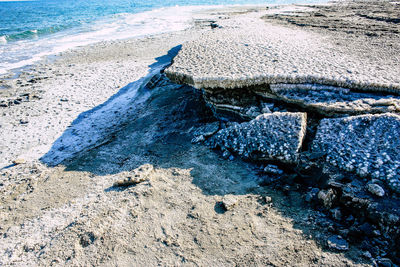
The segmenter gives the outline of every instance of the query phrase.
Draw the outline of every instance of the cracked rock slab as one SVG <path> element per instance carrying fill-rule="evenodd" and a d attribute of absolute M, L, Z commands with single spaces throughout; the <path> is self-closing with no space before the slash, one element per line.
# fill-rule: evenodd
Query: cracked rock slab
<path fill-rule="evenodd" d="M 234 123 L 230 127 L 221 130 L 210 139 L 210 146 L 219 147 L 224 151 L 229 151 L 238 154 L 244 158 L 259 160 L 274 160 L 289 163 L 295 163 L 298 157 L 298 153 L 301 147 L 306 130 L 306 113 L 285 113 L 275 112 L 277 113 L 264 114 L 260 115 L 255 119 L 248 122 L 240 123 Z"/>
<path fill-rule="evenodd" d="M 384 95 L 380 93 L 360 92 L 354 92 L 347 88 L 314 84 L 274 84 L 270 86 L 270 93 L 260 92 L 258 94 L 266 97 L 280 100 L 290 104 L 294 104 L 311 111 L 315 111 L 323 115 L 328 116 L 345 114 L 352 115 L 389 113 L 400 113 L 400 97 L 393 95 Z"/>
<path fill-rule="evenodd" d="M 396 192 L 400 192 L 400 115 L 386 113 L 377 115 L 363 115 L 344 118 L 327 119 L 323 119 L 318 127 L 316 135 L 312 145 L 313 152 L 321 152 L 327 155 L 326 160 L 327 162 L 344 170 L 354 172 L 363 177 L 375 178 L 381 180 Z"/>
<path fill-rule="evenodd" d="M 197 39 L 183 44 L 182 49 L 175 58 L 173 64 L 165 71 L 168 77 L 178 83 L 183 83 L 191 85 L 197 88 L 220 88 L 233 89 L 251 86 L 275 84 L 319 84 L 354 89 L 362 91 L 377 91 L 400 94 L 400 77 L 398 67 L 397 51 L 390 49 L 375 48 L 373 43 L 367 40 L 354 47 L 350 48 L 335 41 L 334 37 L 288 27 L 265 23 L 256 15 L 250 15 L 234 21 L 226 21 L 222 29 L 216 29 L 205 33 Z"/>

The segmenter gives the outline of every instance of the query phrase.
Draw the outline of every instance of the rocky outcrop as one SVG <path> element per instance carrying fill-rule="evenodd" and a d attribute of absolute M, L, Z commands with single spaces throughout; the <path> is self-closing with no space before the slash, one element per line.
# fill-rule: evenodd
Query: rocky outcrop
<path fill-rule="evenodd" d="M 347 171 L 355 172 L 362 177 L 367 177 L 379 179 L 388 184 L 391 189 L 400 193 L 400 115 L 392 114 L 383 114 L 379 115 L 363 115 L 344 118 L 328 119 L 323 119 L 318 127 L 317 133 L 312 145 L 312 151 L 326 153 L 326 161 L 331 164 Z"/>
<path fill-rule="evenodd" d="M 333 40 L 326 36 L 299 29 L 265 24 L 259 18 L 243 17 L 242 20 L 231 22 L 226 20 L 224 27 L 206 33 L 196 40 L 183 44 L 182 48 L 172 64 L 166 71 L 168 77 L 178 83 L 185 83 L 199 89 L 203 88 L 214 89 L 222 88 L 234 90 L 251 86 L 262 86 L 268 89 L 266 85 L 275 84 L 318 84 L 352 89 L 362 91 L 377 91 L 396 94 L 400 94 L 400 77 L 398 73 L 398 63 L 395 54 L 397 45 L 381 47 L 367 41 L 361 42 L 354 47 L 341 44 L 338 38 Z"/>
<path fill-rule="evenodd" d="M 381 93 L 363 92 L 355 92 L 347 88 L 314 84 L 270 84 L 270 91 L 259 92 L 259 95 L 269 98 L 279 100 L 289 104 L 294 104 L 312 112 L 316 112 L 322 115 L 327 116 L 367 114 L 383 113 L 390 112 L 400 112 L 400 97 L 392 95 L 386 95 Z"/>
<path fill-rule="evenodd" d="M 249 122 L 241 123 L 235 123 L 231 126 L 225 129 L 221 130 L 210 139 L 209 144 L 214 147 L 219 147 L 224 151 L 232 152 L 238 154 L 244 158 L 260 160 L 276 160 L 288 163 L 295 163 L 305 135 L 306 127 L 306 113 L 273 113 L 271 114 L 264 114 L 260 115 L 255 119 Z"/>
<path fill-rule="evenodd" d="M 316 203 L 340 225 L 340 236 L 361 238 L 366 232 L 368 237 L 372 234 L 379 237 L 386 252 L 399 245 L 397 241 L 390 241 L 389 237 L 399 238 L 400 209 L 398 209 L 400 188 L 400 81 L 397 52 L 398 42 L 394 39 L 386 39 L 379 43 L 361 37 L 355 41 L 348 37 L 330 35 L 270 24 L 266 26 L 254 17 L 247 17 L 242 21 L 228 23 L 203 35 L 197 40 L 184 44 L 170 67 L 165 70 L 166 76 L 177 83 L 187 84 L 201 90 L 204 99 L 221 123 L 221 129 L 213 135 L 196 137 L 194 142 L 204 142 L 212 147 L 222 149 L 223 157 L 231 159 L 237 155 L 245 159 L 256 160 L 265 164 L 275 161 L 276 167 L 262 166 L 260 171 L 265 177 L 265 185 L 284 180 L 288 183 L 295 180 L 308 186 L 309 192 L 305 197 L 307 202 Z M 347 251 L 348 243 L 335 235 L 328 242 L 328 247 Z M 288 191 L 286 184 L 282 189 Z M 278 166 L 286 168 L 284 172 Z"/>

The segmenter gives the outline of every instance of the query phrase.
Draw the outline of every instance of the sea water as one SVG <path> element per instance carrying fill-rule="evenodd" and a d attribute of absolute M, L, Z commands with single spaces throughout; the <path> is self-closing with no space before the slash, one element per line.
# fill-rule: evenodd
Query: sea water
<path fill-rule="evenodd" d="M 46 0 L 24 1 L 8 1 L 0 0 L 0 74 L 5 73 L 10 70 L 31 64 L 44 56 L 58 53 L 70 48 L 94 43 L 102 41 L 122 39 L 149 35 L 172 31 L 182 30 L 189 26 L 190 19 L 193 12 L 206 6 L 211 5 L 267 4 L 278 4 L 301 3 L 307 2 L 307 0 L 273 0 L 269 1 L 255 0 L 114 0 Z"/>

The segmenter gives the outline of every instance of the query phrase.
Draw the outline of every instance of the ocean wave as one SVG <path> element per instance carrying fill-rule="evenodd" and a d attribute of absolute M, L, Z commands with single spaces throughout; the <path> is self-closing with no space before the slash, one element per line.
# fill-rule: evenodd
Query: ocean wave
<path fill-rule="evenodd" d="M 89 45 L 97 42 L 135 38 L 175 31 L 183 30 L 189 27 L 192 19 L 192 14 L 198 10 L 211 7 L 199 6 L 176 6 L 161 8 L 139 13 L 121 13 L 102 19 L 90 24 L 82 24 L 81 26 L 70 28 L 63 30 L 53 27 L 40 29 L 30 30 L 4 38 L 6 43 L 0 46 L 0 73 L 9 70 L 22 67 L 26 65 L 30 65 L 44 56 L 52 55 L 80 46 Z"/>
<path fill-rule="evenodd" d="M 68 26 L 52 26 L 54 27 L 50 27 L 38 29 L 32 29 L 26 30 L 11 34 L 6 35 L 5 37 L 7 42 L 11 42 L 16 41 L 28 39 L 36 39 L 42 36 L 43 36 L 59 32 L 68 28 Z"/>

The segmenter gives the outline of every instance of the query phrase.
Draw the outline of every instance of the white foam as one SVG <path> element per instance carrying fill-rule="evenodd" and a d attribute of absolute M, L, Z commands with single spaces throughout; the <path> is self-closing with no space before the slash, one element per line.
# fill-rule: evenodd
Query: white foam
<path fill-rule="evenodd" d="M 5 36 L 0 36 L 0 44 L 6 44 L 7 42 L 7 40 Z"/>

